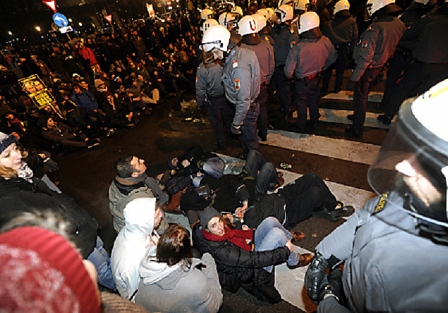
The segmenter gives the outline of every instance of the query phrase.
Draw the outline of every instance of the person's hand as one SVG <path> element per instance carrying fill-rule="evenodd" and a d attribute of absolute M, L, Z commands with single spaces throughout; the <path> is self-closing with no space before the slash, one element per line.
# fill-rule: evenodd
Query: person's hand
<path fill-rule="evenodd" d="M 231 223 L 235 222 L 234 221 L 234 218 L 232 214 L 230 213 L 225 213 L 227 214 L 222 214 L 223 219 L 224 218 L 227 218 L 230 222 Z"/>
<path fill-rule="evenodd" d="M 185 158 L 182 162 L 182 166 L 185 168 L 189 166 L 190 164 L 190 162 L 186 159 Z"/>
<path fill-rule="evenodd" d="M 241 129 L 240 131 L 241 126 L 237 126 L 232 124 L 231 129 L 231 133 L 235 135 L 240 135 L 241 133 Z"/>
<path fill-rule="evenodd" d="M 305 286 L 309 297 L 313 302 L 317 304 L 319 300 L 320 289 L 321 283 L 325 275 L 326 270 L 328 266 L 328 262 L 318 251 L 314 255 L 313 259 L 309 265 L 305 277 Z"/>
<path fill-rule="evenodd" d="M 354 84 L 357 83 L 351 80 L 348 81 L 350 82 L 348 82 L 346 87 L 348 91 L 353 91 Z"/>

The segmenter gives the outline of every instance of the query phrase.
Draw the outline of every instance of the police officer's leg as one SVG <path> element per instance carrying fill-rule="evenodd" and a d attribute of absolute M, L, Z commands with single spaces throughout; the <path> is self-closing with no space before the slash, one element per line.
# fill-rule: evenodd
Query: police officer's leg
<path fill-rule="evenodd" d="M 231 127 L 234 115 L 235 115 L 234 106 L 226 99 L 225 98 L 225 102 L 222 103 L 221 111 L 222 119 L 223 117 L 224 132 L 228 134 L 231 134 Z"/>
<path fill-rule="evenodd" d="M 306 121 L 307 117 L 307 88 L 306 84 L 307 82 L 303 80 L 299 81 L 295 81 L 295 100 L 298 112 L 297 125 L 299 133 L 300 132 L 304 132 L 305 130 Z"/>
<path fill-rule="evenodd" d="M 223 118 L 221 110 L 222 103 L 227 99 L 224 98 L 220 98 L 222 99 L 211 100 L 211 105 L 208 105 L 209 115 L 210 121 L 214 129 L 215 135 L 217 142 L 218 147 L 221 148 L 225 147 L 226 144 L 224 132 L 224 125 Z"/>
<path fill-rule="evenodd" d="M 246 154 L 251 150 L 259 150 L 259 146 L 257 132 L 257 122 L 260 109 L 258 103 L 257 103 L 249 109 L 241 127 L 241 132 L 240 139 L 244 154 Z"/>
<path fill-rule="evenodd" d="M 249 175 L 255 179 L 257 178 L 258 174 L 258 173 L 266 163 L 265 159 L 259 151 L 255 150 L 250 150 L 246 159 L 245 166 L 244 164 L 244 169 L 247 173 Z"/>
<path fill-rule="evenodd" d="M 364 74 L 359 81 L 355 83 L 354 88 L 354 101 L 353 99 L 354 108 L 353 133 L 353 135 L 362 135 L 363 128 L 365 120 L 367 102 L 370 85 L 377 75 L 381 72 L 381 68 L 376 68 L 374 69 L 367 69 Z"/>
<path fill-rule="evenodd" d="M 311 123 L 312 121 L 313 129 L 313 131 L 316 126 L 320 116 L 318 107 L 320 96 L 320 90 L 318 84 L 319 80 L 319 76 L 307 81 L 308 102 L 310 119 Z"/>
<path fill-rule="evenodd" d="M 403 71 L 408 63 L 407 59 L 404 54 L 400 51 L 396 51 L 392 58 L 390 59 L 389 63 L 389 67 L 387 72 L 387 76 L 382 102 L 381 100 L 380 108 L 385 109 L 388 105 L 389 102 L 392 95 L 395 91 L 399 80 L 402 77 Z"/>
<path fill-rule="evenodd" d="M 328 92 L 329 83 L 330 81 L 333 69 L 334 67 L 335 69 L 335 64 L 333 64 L 323 72 L 322 85 L 321 91 L 323 95 L 324 94 Z"/>
<path fill-rule="evenodd" d="M 258 131 L 262 141 L 266 141 L 267 139 L 268 121 L 268 111 L 267 107 L 268 91 L 268 85 L 266 84 L 262 84 L 260 88 L 260 93 L 258 99 L 258 100 L 260 107 L 260 113 L 258 119 Z"/>
<path fill-rule="evenodd" d="M 277 88 L 277 93 L 280 101 L 281 107 L 282 110 L 285 115 L 288 115 L 290 111 L 291 107 L 291 103 L 290 94 L 291 90 L 290 81 L 286 79 L 285 74 L 284 76 L 283 70 L 277 67 L 274 72 L 274 76 Z"/>
<path fill-rule="evenodd" d="M 335 68 L 335 77 L 334 92 L 337 93 L 341 90 L 342 83 L 343 79 L 343 76 L 349 60 L 348 55 L 347 48 L 345 47 L 338 50 L 338 57 L 336 61 L 334 66 Z"/>

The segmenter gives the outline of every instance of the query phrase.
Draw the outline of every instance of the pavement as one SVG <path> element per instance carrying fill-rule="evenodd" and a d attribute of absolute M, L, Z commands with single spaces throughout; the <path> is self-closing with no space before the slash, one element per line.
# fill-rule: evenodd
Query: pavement
<path fill-rule="evenodd" d="M 99 222 L 99 234 L 105 243 L 106 250 L 110 251 L 115 237 L 108 205 L 108 188 L 114 176 L 114 163 L 123 154 L 134 154 L 144 159 L 150 175 L 154 176 L 166 170 L 168 160 L 183 153 L 186 148 L 199 143 L 205 150 L 217 152 L 228 160 L 234 160 L 241 151 L 239 142 L 229 138 L 225 149 L 217 151 L 213 131 L 205 113 L 191 105 L 192 95 L 186 94 L 185 100 L 173 98 L 163 104 L 153 108 L 151 117 L 139 117 L 139 122 L 133 130 L 125 129 L 120 130 L 112 137 L 102 139 L 100 147 L 54 156 L 58 163 L 60 171 L 50 174 L 51 179 L 59 182 L 59 189 L 71 196 Z M 315 134 L 298 134 L 294 132 L 295 122 L 294 117 L 286 121 L 278 116 L 279 105 L 276 95 L 271 96 L 270 111 L 271 122 L 275 129 L 270 131 L 266 142 L 262 142 L 260 150 L 267 160 L 279 167 L 280 163 L 289 163 L 292 169 L 283 170 L 287 183 L 306 173 L 315 172 L 323 178 L 340 201 L 360 209 L 367 199 L 374 195 L 366 180 L 366 173 L 389 129 L 374 120 L 377 114 L 375 96 L 371 98 L 368 107 L 370 117 L 362 139 L 345 139 L 343 130 L 349 122 L 344 115 L 352 108 L 350 98 L 345 94 L 321 98 L 321 120 Z M 316 309 L 303 290 L 303 279 L 306 268 L 297 269 L 292 271 L 283 266 L 276 266 L 276 285 L 285 301 L 272 305 L 259 301 L 242 289 L 234 294 L 224 291 L 224 304 L 219 312 L 312 312 Z M 306 236 L 300 243 L 297 251 L 314 251 L 314 247 L 327 235 L 344 221 L 334 223 L 329 221 L 324 213 L 316 213 L 310 218 L 296 225 L 293 230 L 305 232 Z"/>

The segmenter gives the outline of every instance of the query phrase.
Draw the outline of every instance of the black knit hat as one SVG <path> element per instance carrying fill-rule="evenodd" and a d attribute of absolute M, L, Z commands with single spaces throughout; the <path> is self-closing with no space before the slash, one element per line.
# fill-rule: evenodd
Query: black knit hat
<path fill-rule="evenodd" d="M 203 229 L 205 229 L 209 221 L 214 217 L 220 217 L 221 215 L 217 210 L 212 207 L 208 206 L 199 214 L 200 222 L 201 225 Z"/>
<path fill-rule="evenodd" d="M 0 153 L 2 153 L 7 147 L 13 143 L 15 143 L 18 141 L 16 137 L 13 135 L 12 134 L 10 135 L 0 132 Z"/>

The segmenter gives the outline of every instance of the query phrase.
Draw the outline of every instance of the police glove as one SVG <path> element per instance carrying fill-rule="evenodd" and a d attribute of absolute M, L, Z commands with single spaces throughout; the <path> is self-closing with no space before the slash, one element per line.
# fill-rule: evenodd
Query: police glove
<path fill-rule="evenodd" d="M 235 135 L 240 135 L 241 133 L 241 129 L 240 131 L 241 126 L 237 126 L 233 124 L 232 123 L 231 129 L 231 133 Z"/>
<path fill-rule="evenodd" d="M 354 84 L 357 82 L 350 80 L 348 81 L 350 82 L 348 82 L 346 87 L 348 91 L 353 91 Z"/>
<path fill-rule="evenodd" d="M 322 281 L 320 288 L 319 295 L 319 302 L 320 302 L 329 297 L 333 297 L 341 304 L 345 306 L 346 304 L 346 300 L 343 289 L 342 278 L 342 271 L 338 268 L 329 273 Z"/>
<path fill-rule="evenodd" d="M 309 297 L 313 302 L 317 304 L 319 300 L 319 294 L 321 283 L 325 275 L 326 270 L 328 266 L 328 262 L 317 250 L 307 270 L 305 277 L 305 286 Z"/>

